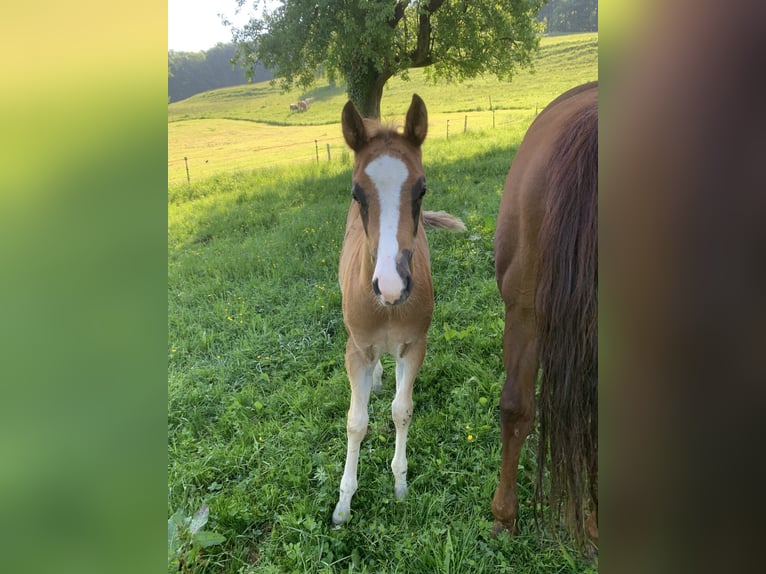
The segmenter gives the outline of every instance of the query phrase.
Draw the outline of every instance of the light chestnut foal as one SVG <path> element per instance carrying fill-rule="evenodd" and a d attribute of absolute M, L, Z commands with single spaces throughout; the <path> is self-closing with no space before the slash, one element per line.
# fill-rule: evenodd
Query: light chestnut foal
<path fill-rule="evenodd" d="M 457 218 L 443 212 L 421 211 L 421 203 L 426 187 L 420 147 L 426 136 L 428 124 L 426 108 L 421 98 L 413 94 L 402 135 L 371 120 L 363 120 L 350 100 L 342 110 L 342 129 L 345 140 L 355 153 L 352 183 L 352 201 L 349 210 L 339 269 L 343 316 L 348 336 L 345 363 L 350 382 L 351 396 L 347 422 L 347 454 L 339 499 L 332 518 L 334 524 L 341 524 L 349 520 L 351 500 L 357 488 L 357 467 L 361 442 L 368 429 L 368 403 L 371 390 L 380 388 L 383 369 L 379 360 L 382 353 L 394 355 L 396 362 L 396 392 L 391 411 L 396 430 L 395 451 L 391 466 L 395 482 L 395 496 L 401 499 L 407 492 L 406 439 L 413 410 L 412 393 L 414 380 L 426 353 L 427 331 L 432 320 L 433 298 L 429 251 L 424 225 L 455 230 L 465 230 L 463 223 Z"/>

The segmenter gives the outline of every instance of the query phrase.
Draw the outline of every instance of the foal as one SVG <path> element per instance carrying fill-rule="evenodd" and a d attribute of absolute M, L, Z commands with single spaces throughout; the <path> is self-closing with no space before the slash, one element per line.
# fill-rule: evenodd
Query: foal
<path fill-rule="evenodd" d="M 348 337 L 345 356 L 345 363 L 350 382 L 351 398 L 347 422 L 348 447 L 339 500 L 333 514 L 333 523 L 337 525 L 347 521 L 350 515 L 351 500 L 357 488 L 357 466 L 361 441 L 366 434 L 369 420 L 367 407 L 371 390 L 380 388 L 382 369 L 379 359 L 382 353 L 389 353 L 396 358 L 396 392 L 391 411 L 396 430 L 395 451 L 391 466 L 395 481 L 395 496 L 401 499 L 407 492 L 406 440 L 413 409 L 412 396 L 413 382 L 425 356 L 427 332 L 432 319 L 433 297 L 428 242 L 422 227 L 426 225 L 455 230 L 466 229 L 460 220 L 446 213 L 421 211 L 421 204 L 426 188 L 421 152 L 428 125 L 425 104 L 419 96 L 413 95 L 402 134 L 361 117 L 350 100 L 342 110 L 342 129 L 345 141 L 355 153 L 350 206 L 339 268 L 343 315 Z"/>

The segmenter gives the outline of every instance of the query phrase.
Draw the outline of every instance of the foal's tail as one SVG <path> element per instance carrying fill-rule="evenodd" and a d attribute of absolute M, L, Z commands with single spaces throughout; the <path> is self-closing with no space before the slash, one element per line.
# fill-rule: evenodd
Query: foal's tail
<path fill-rule="evenodd" d="M 542 375 L 539 402 L 540 442 L 538 453 L 537 500 L 542 503 L 543 479 L 547 457 L 550 452 L 550 492 L 548 502 L 553 515 L 559 517 L 564 509 L 578 541 L 585 540 L 583 508 L 587 490 L 597 511 L 598 386 L 597 371 L 597 200 L 598 142 L 597 103 L 577 115 L 562 137 L 552 157 L 548 202 L 539 237 L 539 271 L 536 307 L 539 337 L 539 352 Z"/>
<path fill-rule="evenodd" d="M 443 211 L 423 211 L 423 219 L 425 225 L 432 228 L 445 229 L 453 231 L 466 231 L 466 228 L 462 220 L 450 214 Z"/>

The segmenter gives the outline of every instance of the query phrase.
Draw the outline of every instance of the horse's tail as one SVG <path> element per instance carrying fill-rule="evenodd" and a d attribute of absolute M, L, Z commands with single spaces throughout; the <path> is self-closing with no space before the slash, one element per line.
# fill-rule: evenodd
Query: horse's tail
<path fill-rule="evenodd" d="M 539 271 L 536 307 L 539 337 L 539 352 L 542 375 L 539 402 L 540 442 L 538 450 L 537 501 L 543 502 L 543 481 L 547 458 L 550 453 L 550 488 L 548 502 L 553 516 L 560 517 L 563 509 L 578 541 L 584 540 L 584 508 L 586 488 L 597 511 L 598 382 L 597 375 L 597 201 L 598 143 L 597 102 L 579 113 L 564 133 L 552 157 L 548 201 L 538 240 Z"/>
<path fill-rule="evenodd" d="M 466 231 L 466 228 L 461 219 L 443 211 L 423 211 L 423 220 L 425 225 L 432 228 L 445 229 L 453 231 Z"/>

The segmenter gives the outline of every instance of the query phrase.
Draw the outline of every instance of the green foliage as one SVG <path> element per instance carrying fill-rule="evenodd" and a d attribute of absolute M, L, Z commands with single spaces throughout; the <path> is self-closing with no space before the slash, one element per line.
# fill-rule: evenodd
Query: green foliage
<path fill-rule="evenodd" d="M 180 571 L 184 573 L 193 571 L 198 563 L 204 562 L 201 555 L 202 549 L 221 544 L 226 540 L 221 534 L 201 529 L 208 522 L 209 507 L 204 503 L 193 516 L 187 517 L 181 508 L 168 519 L 168 569 L 170 573 Z"/>
<path fill-rule="evenodd" d="M 411 68 L 433 66 L 433 76 L 451 79 L 475 78 L 480 73 L 489 72 L 500 78 L 510 78 L 519 66 L 524 67 L 531 65 L 531 57 L 538 45 L 541 27 L 535 18 L 543 0 L 518 0 L 463 2 L 426 1 L 368 2 L 294 0 L 280 4 L 234 34 L 247 68 L 259 61 L 278 75 L 285 90 L 296 85 L 307 90 L 315 81 L 318 73 L 325 72 L 330 80 L 345 79 L 349 97 L 366 116 L 379 117 L 383 86 L 391 76 L 407 74 Z"/>
<path fill-rule="evenodd" d="M 546 23 L 546 32 L 567 33 L 594 31 L 598 30 L 598 0 L 547 0 L 539 13 L 538 18 Z"/>

